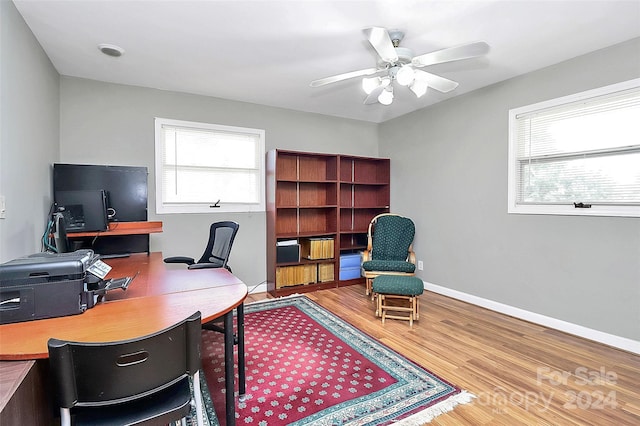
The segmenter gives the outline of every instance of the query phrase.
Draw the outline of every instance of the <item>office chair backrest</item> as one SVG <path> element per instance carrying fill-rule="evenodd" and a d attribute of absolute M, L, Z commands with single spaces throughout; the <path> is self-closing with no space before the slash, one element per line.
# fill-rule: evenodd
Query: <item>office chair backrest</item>
<path fill-rule="evenodd" d="M 235 237 L 239 228 L 239 224 L 232 221 L 223 221 L 214 223 L 210 227 L 210 233 L 207 246 L 202 256 L 197 263 L 204 263 L 219 264 L 219 267 L 226 267 Z"/>
<path fill-rule="evenodd" d="M 76 406 L 94 407 L 135 400 L 165 388 L 196 372 L 200 367 L 201 313 L 197 312 L 184 320 L 166 329 L 150 335 L 125 341 L 102 343 L 83 343 L 63 341 L 51 338 L 48 342 L 49 356 L 56 396 L 60 407 L 69 408 Z"/>
<path fill-rule="evenodd" d="M 375 260 L 385 260 L 404 261 L 406 260 L 415 235 L 415 226 L 412 220 L 406 217 L 392 214 L 383 214 L 374 219 L 375 221 L 372 232 L 373 236 L 372 247 L 372 258 Z"/>

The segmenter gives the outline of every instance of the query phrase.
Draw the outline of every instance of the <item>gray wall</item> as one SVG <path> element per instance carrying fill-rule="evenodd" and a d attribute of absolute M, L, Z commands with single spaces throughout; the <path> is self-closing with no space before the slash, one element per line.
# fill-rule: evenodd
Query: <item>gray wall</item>
<path fill-rule="evenodd" d="M 11 2 L 0 1 L 0 194 L 7 197 L 7 219 L 0 219 L 0 262 L 38 251 L 51 198 L 51 162 L 68 162 L 148 166 L 150 173 L 150 219 L 163 220 L 165 233 L 151 236 L 152 250 L 161 250 L 167 255 L 187 254 L 198 255 L 205 242 L 203 232 L 211 221 L 222 219 L 217 214 L 157 216 L 154 211 L 153 116 L 261 128 L 266 130 L 267 149 L 276 148 L 374 156 L 379 155 L 392 158 L 392 209 L 413 216 L 417 224 L 416 252 L 426 265 L 421 277 L 428 282 L 623 337 L 640 340 L 640 220 L 627 218 L 507 215 L 507 113 L 508 109 L 640 76 L 639 39 L 578 58 L 457 98 L 377 126 L 372 124 L 198 96 L 96 82 L 66 77 L 60 78 Z M 265 279 L 265 214 L 224 215 L 242 223 L 231 261 L 235 272 L 252 287 Z"/>
<path fill-rule="evenodd" d="M 51 164 L 59 158 L 59 76 L 12 2 L 0 0 L 0 194 L 6 197 L 6 219 L 0 219 L 0 263 L 40 250 L 42 235 L 45 229 L 45 222 L 52 198 L 51 193 Z"/>
<path fill-rule="evenodd" d="M 629 42 L 583 56 L 480 90 L 384 123 L 380 127 L 380 155 L 392 158 L 392 205 L 396 211 L 412 216 L 416 220 L 417 232 L 415 247 L 418 259 L 424 260 L 424 271 L 419 275 L 427 282 L 615 335 L 640 341 L 640 218 L 626 218 L 522 215 L 507 215 L 507 179 L 508 109 L 640 77 L 640 38 Z"/>
<path fill-rule="evenodd" d="M 163 220 L 164 233 L 151 235 L 151 249 L 167 256 L 178 255 L 200 256 L 205 246 L 210 222 L 231 219 L 241 223 L 230 261 L 234 273 L 251 288 L 266 279 L 266 214 L 203 214 L 155 215 L 154 133 L 154 117 L 158 117 L 266 129 L 266 150 L 277 148 L 306 151 L 376 156 L 378 148 L 377 125 L 363 122 L 201 96 L 99 82 L 69 77 L 61 77 L 61 162 L 146 166 L 149 170 L 149 220 Z"/>

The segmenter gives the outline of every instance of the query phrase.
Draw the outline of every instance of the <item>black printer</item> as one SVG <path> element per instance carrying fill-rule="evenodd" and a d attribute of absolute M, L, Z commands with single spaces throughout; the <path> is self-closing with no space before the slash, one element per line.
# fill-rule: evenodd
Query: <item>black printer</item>
<path fill-rule="evenodd" d="M 93 291 L 88 290 L 101 279 L 86 271 L 100 258 L 91 250 L 86 249 L 67 253 L 38 253 L 13 260 L 0 265 L 0 324 L 79 314 L 92 307 L 95 301 Z"/>

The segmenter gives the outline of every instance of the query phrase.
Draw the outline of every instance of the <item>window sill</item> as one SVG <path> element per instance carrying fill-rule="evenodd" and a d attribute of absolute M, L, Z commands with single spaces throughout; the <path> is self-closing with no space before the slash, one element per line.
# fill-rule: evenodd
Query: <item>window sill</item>
<path fill-rule="evenodd" d="M 572 205 L 509 205 L 508 210 L 508 214 L 525 214 L 548 215 L 592 216 L 619 217 L 640 217 L 640 206 L 602 206 L 594 205 L 590 208 L 576 208 Z"/>
<path fill-rule="evenodd" d="M 208 203 L 207 205 L 178 205 L 166 206 L 156 205 L 156 214 L 186 214 L 209 213 L 244 213 L 265 212 L 265 206 L 262 204 L 249 205 L 245 204 L 224 204 L 217 207 L 210 207 Z"/>

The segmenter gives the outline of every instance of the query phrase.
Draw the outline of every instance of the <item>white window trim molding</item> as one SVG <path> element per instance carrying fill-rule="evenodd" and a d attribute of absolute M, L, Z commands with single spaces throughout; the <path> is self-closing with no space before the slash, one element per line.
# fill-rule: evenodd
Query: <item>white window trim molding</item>
<path fill-rule="evenodd" d="M 640 78 L 630 80 L 594 89 L 521 107 L 509 110 L 508 165 L 508 214 L 535 214 L 558 215 L 587 216 L 640 217 L 640 206 L 623 206 L 595 205 L 587 209 L 579 209 L 571 205 L 537 204 L 518 204 L 516 197 L 516 133 L 516 116 L 526 113 L 599 96 L 614 92 L 640 87 Z"/>
<path fill-rule="evenodd" d="M 170 119 L 155 117 L 154 131 L 155 133 L 155 179 L 156 201 L 156 214 L 205 213 L 243 213 L 266 212 L 265 189 L 265 130 L 241 127 L 189 121 Z M 195 127 L 203 129 L 207 129 L 232 132 L 253 133 L 258 135 L 260 139 L 259 156 L 262 161 L 260 165 L 262 171 L 260 181 L 260 203 L 222 203 L 217 208 L 212 208 L 202 203 L 180 203 L 164 204 L 161 195 L 162 188 L 161 179 L 162 161 L 158 153 L 162 146 L 161 132 L 163 124 L 181 127 Z"/>

